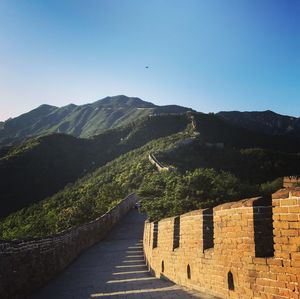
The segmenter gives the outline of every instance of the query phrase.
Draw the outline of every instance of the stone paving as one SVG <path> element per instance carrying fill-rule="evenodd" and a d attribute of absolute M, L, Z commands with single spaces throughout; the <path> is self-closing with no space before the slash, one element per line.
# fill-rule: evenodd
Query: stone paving
<path fill-rule="evenodd" d="M 214 297 L 187 290 L 170 282 L 153 277 L 148 270 L 143 259 L 143 251 L 142 242 L 144 215 L 140 214 L 136 210 L 132 210 L 120 221 L 106 238 L 83 253 L 64 271 L 43 288 L 37 291 L 30 299 L 77 299 L 100 298 L 123 299 L 136 299 L 140 298 L 153 299 L 184 299 L 193 298 L 212 299 Z"/>

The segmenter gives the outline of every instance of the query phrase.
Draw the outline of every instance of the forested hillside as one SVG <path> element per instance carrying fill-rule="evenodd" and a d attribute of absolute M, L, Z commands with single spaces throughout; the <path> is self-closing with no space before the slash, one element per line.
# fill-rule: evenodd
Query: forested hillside
<path fill-rule="evenodd" d="M 286 153 L 286 152 L 260 148 L 247 148 L 241 149 L 229 147 L 220 148 L 212 146 L 208 146 L 199 140 L 196 140 L 191 144 L 179 147 L 171 151 L 162 151 L 156 155 L 160 161 L 168 165 L 171 165 L 181 172 L 188 170 L 194 170 L 198 168 L 212 168 L 216 170 L 221 170 L 228 171 L 244 181 L 251 183 L 261 183 L 267 181 L 271 181 L 279 177 L 298 174 L 300 167 L 300 153 Z"/>
<path fill-rule="evenodd" d="M 0 157 L 0 176 L 1 188 L 0 211 L 0 218 L 5 216 L 12 212 L 36 202 L 59 191 L 66 185 L 94 170 L 100 166 L 131 150 L 139 147 L 154 139 L 170 135 L 185 129 L 190 121 L 185 113 L 176 115 L 150 116 L 136 121 L 124 127 L 109 130 L 101 134 L 89 139 L 83 139 L 63 134 L 54 134 L 29 140 L 20 146 L 13 147 L 6 150 Z"/>
<path fill-rule="evenodd" d="M 183 137 L 180 133 L 178 135 L 167 137 L 156 141 L 152 141 L 148 144 L 136 150 L 130 152 L 99 168 L 92 173 L 79 180 L 53 196 L 7 217 L 2 223 L 0 229 L 2 238 L 9 238 L 25 236 L 38 236 L 57 232 L 66 228 L 95 218 L 101 215 L 117 202 L 129 193 L 138 188 L 147 173 L 151 173 L 156 171 L 152 165 L 148 162 L 148 153 L 156 149 L 164 149 L 171 145 L 175 141 Z"/>
<path fill-rule="evenodd" d="M 105 163 L 103 159 L 110 159 L 123 153 L 120 157 L 98 168 L 56 194 L 5 218 L 1 224 L 1 238 L 10 238 L 26 236 L 39 236 L 55 233 L 67 228 L 98 217 L 127 194 L 134 191 L 138 193 L 143 200 L 143 206 L 151 219 L 158 219 L 198 208 L 210 207 L 228 201 L 261 194 L 268 195 L 280 187 L 283 182 L 276 177 L 292 173 L 298 169 L 300 155 L 290 152 L 288 145 L 289 138 L 275 139 L 261 134 L 249 133 L 244 129 L 224 123 L 215 116 L 195 113 L 189 114 L 152 116 L 122 128 L 109 131 L 92 139 L 79 139 L 67 136 L 73 142 L 72 146 L 74 152 L 76 142 L 79 142 L 81 150 L 70 165 L 74 163 L 77 158 L 84 168 L 92 159 L 97 162 L 89 170 Z M 20 147 L 11 149 L 2 160 L 19 159 L 35 152 L 33 149 L 40 149 L 47 138 L 61 138 L 66 141 L 66 136 L 54 135 L 46 138 L 34 139 Z M 176 166 L 177 171 L 159 173 L 148 160 L 149 153 L 154 153 L 164 164 Z M 40 175 L 45 184 L 56 174 L 61 175 L 65 166 L 59 170 Z M 286 143 L 285 151 L 269 150 L 273 147 L 283 148 Z M 51 149 L 47 150 L 52 153 L 63 153 L 58 149 Z M 42 150 L 38 155 L 33 155 L 34 159 L 46 151 Z M 57 159 L 54 154 L 53 163 Z M 34 180 L 30 177 L 29 184 Z M 298 141 L 294 139 L 294 146 Z"/>
<path fill-rule="evenodd" d="M 193 114 L 197 132 L 199 133 L 198 137 L 191 140 L 191 142 L 176 147 L 171 151 L 163 151 L 156 154 L 159 160 L 167 164 L 175 167 L 180 171 L 193 170 L 197 168 L 213 168 L 217 170 L 229 171 L 241 179 L 250 183 L 262 183 L 266 181 L 270 181 L 282 176 L 298 174 L 300 167 L 300 139 L 289 136 L 272 136 L 261 133 L 251 131 L 225 122 L 214 115 L 198 114 Z"/>
<path fill-rule="evenodd" d="M 247 186 L 231 174 L 223 172 L 219 173 L 213 170 L 198 170 L 184 174 L 168 172 L 159 173 L 149 161 L 147 156 L 150 152 L 168 149 L 172 148 L 177 141 L 183 140 L 189 136 L 189 130 L 153 141 L 140 148 L 123 155 L 88 175 L 51 197 L 7 217 L 0 223 L 0 237 L 9 239 L 27 236 L 42 236 L 55 233 L 72 226 L 77 225 L 96 218 L 104 213 L 129 193 L 136 190 L 144 200 L 143 206 L 147 211 L 152 219 L 157 219 L 166 215 L 174 215 L 182 211 L 203 207 L 210 207 L 215 204 L 246 196 L 258 194 L 259 190 L 254 186 Z"/>
<path fill-rule="evenodd" d="M 262 132 L 269 135 L 287 135 L 289 136 L 300 137 L 300 118 L 290 116 L 286 115 L 281 115 L 269 110 L 265 111 L 254 111 L 250 112 L 230 111 L 222 111 L 217 114 L 220 118 L 225 120 L 230 123 L 250 130 L 258 132 Z"/>
<path fill-rule="evenodd" d="M 259 131 L 254 131 L 221 119 L 218 115 L 214 114 L 194 113 L 196 129 L 200 134 L 202 140 L 211 143 L 222 143 L 226 146 L 237 148 L 261 148 L 284 151 L 285 152 L 299 152 L 300 138 L 287 135 L 269 135 Z"/>

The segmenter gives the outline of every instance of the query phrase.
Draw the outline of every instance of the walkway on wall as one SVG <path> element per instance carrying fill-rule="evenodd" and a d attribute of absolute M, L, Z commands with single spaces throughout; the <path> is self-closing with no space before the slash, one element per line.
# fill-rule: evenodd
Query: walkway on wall
<path fill-rule="evenodd" d="M 199 294 L 199 293 L 188 291 L 170 282 L 158 279 L 152 276 L 145 265 L 143 258 L 142 240 L 144 216 L 140 214 L 135 210 L 131 210 L 114 228 L 107 238 L 87 250 L 61 274 L 53 280 L 45 287 L 34 294 L 31 299 L 81 299 L 96 298 L 129 299 L 153 298 L 160 299 L 176 299 L 199 298 L 208 299 L 214 297 Z"/>

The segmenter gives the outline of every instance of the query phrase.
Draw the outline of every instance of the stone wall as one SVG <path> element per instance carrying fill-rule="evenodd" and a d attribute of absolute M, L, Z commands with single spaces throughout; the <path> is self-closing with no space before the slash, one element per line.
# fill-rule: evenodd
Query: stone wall
<path fill-rule="evenodd" d="M 8 299 L 18 298 L 23 299 L 35 289 L 40 287 L 71 263 L 83 250 L 91 246 L 102 239 L 107 233 L 119 220 L 124 215 L 133 207 L 137 199 L 135 195 L 133 193 L 123 200 L 115 207 L 102 216 L 95 220 L 80 226 L 71 228 L 59 234 L 47 237 L 13 241 L 0 241 L 0 299 L 10 298 Z"/>
<path fill-rule="evenodd" d="M 216 207 L 212 210 L 199 210 L 180 215 L 180 220 L 175 221 L 176 217 L 167 218 L 155 223 L 145 222 L 144 239 L 144 246 L 145 256 L 149 267 L 157 277 L 165 277 L 179 284 L 223 298 L 272 298 L 277 299 L 300 298 L 299 288 L 300 280 L 300 188 L 291 188 L 281 190 L 274 194 L 272 199 L 254 198 L 231 203 L 227 203 Z M 179 231 L 179 246 L 174 248 L 174 240 L 176 244 Z"/>
<path fill-rule="evenodd" d="M 157 160 L 158 159 L 154 156 L 155 155 L 150 153 L 148 157 L 149 160 L 151 164 L 155 165 L 157 169 L 159 172 L 164 171 L 169 171 L 170 169 L 169 167 L 165 167 Z"/>
<path fill-rule="evenodd" d="M 300 185 L 300 176 L 287 176 L 283 178 L 283 186 L 284 188 L 295 187 Z"/>

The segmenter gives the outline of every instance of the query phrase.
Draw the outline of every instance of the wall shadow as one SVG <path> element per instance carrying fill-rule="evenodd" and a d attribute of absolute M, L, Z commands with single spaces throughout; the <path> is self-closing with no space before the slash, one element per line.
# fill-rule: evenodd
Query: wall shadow
<path fill-rule="evenodd" d="M 271 197 L 265 197 L 260 201 L 256 202 L 253 208 L 254 233 L 255 249 L 255 257 L 274 257 L 274 249 L 273 226 L 273 218 L 272 201 Z"/>
<path fill-rule="evenodd" d="M 203 250 L 204 250 L 215 247 L 214 246 L 214 222 L 213 209 L 210 208 L 203 211 Z"/>

